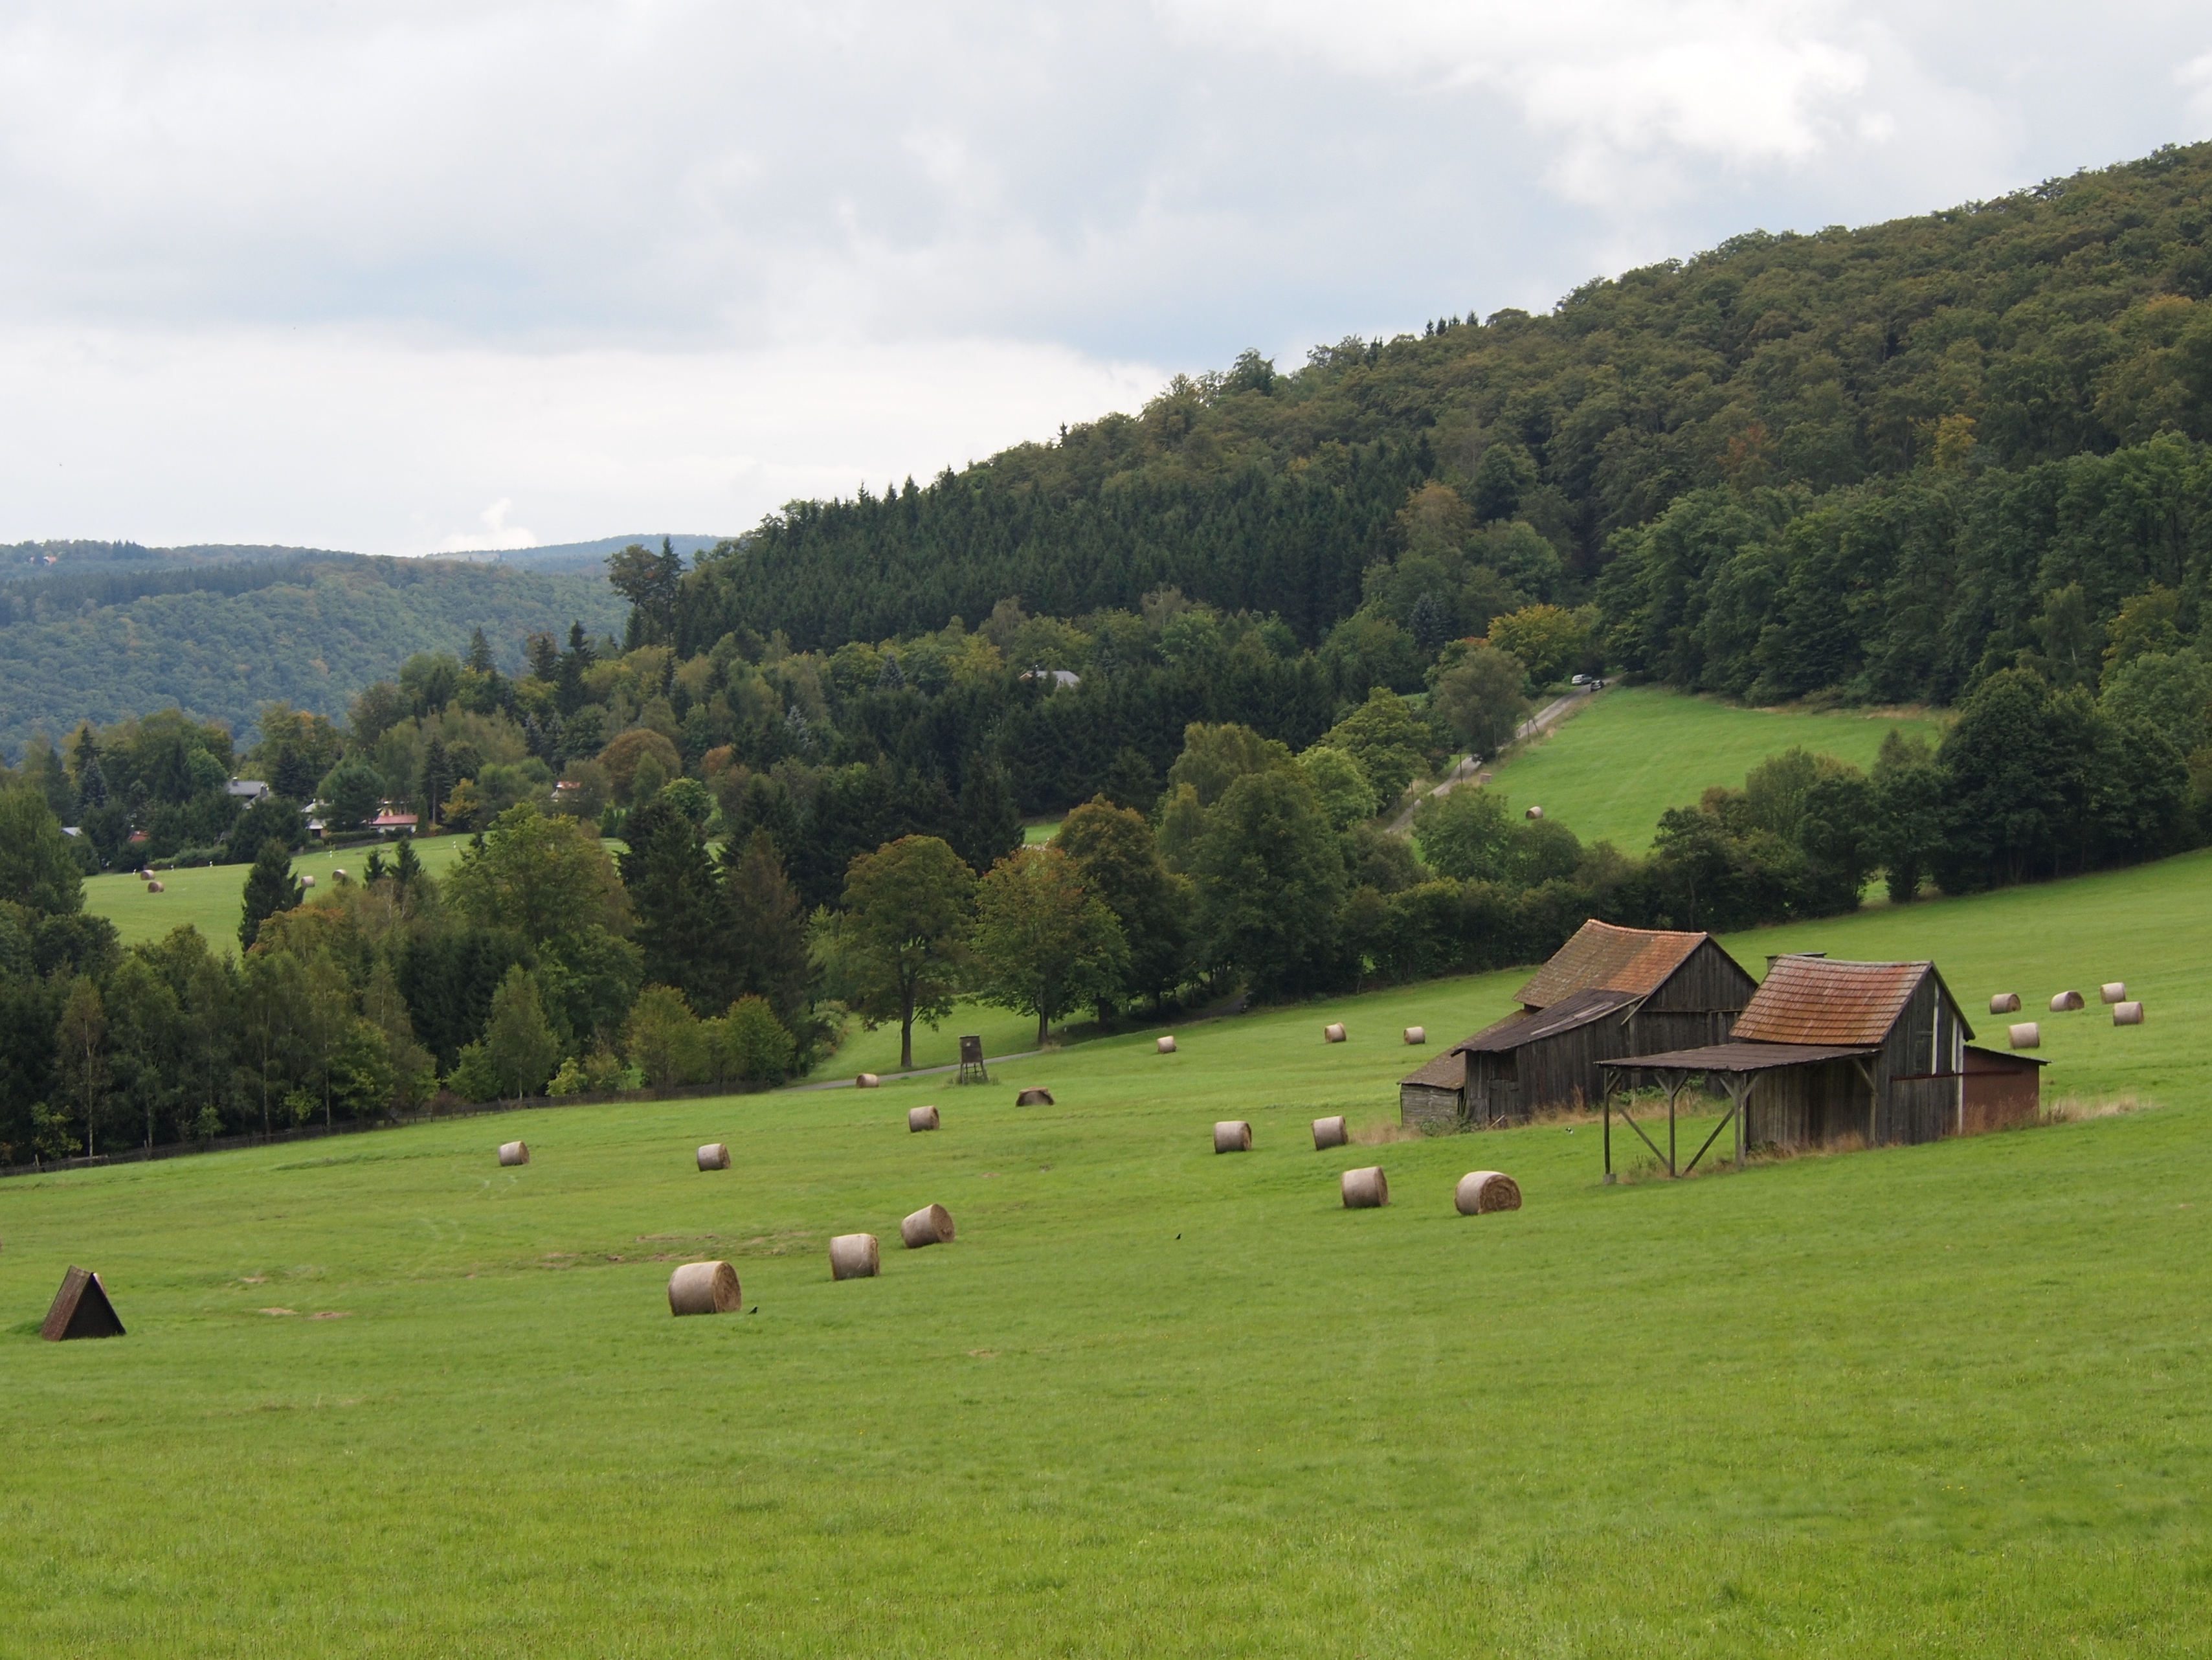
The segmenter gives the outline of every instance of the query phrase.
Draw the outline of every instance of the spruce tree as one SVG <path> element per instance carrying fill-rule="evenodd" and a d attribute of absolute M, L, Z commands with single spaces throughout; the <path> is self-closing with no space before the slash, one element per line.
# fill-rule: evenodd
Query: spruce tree
<path fill-rule="evenodd" d="M 304 891 L 291 873 L 290 852 L 281 839 L 273 836 L 264 840 L 245 882 L 243 892 L 243 916 L 240 931 L 240 946 L 249 948 L 256 942 L 262 924 L 272 915 L 297 907 Z"/>
<path fill-rule="evenodd" d="M 425 828 L 435 824 L 451 790 L 453 781 L 451 766 L 447 752 L 441 740 L 434 737 L 427 746 L 419 792 L 422 807 L 422 819 Z"/>
<path fill-rule="evenodd" d="M 488 675 L 495 673 L 496 666 L 483 629 L 479 627 L 474 629 L 471 645 L 465 659 L 465 666 L 475 672 Z"/>

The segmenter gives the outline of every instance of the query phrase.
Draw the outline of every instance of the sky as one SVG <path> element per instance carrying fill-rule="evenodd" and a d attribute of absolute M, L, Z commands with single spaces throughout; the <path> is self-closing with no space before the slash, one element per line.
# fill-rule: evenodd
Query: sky
<path fill-rule="evenodd" d="M 270 543 L 406 554 L 557 543 L 634 532 L 739 532 L 787 501 L 920 477 L 1151 397 L 1172 374 L 1221 367 L 1248 346 L 1294 366 L 1314 344 L 1412 331 L 1438 316 L 1544 308 L 1589 278 L 1709 247 L 1735 233 L 1865 223 L 1990 196 L 2212 135 L 2212 8 L 2156 0 L 1746 3 L 1741 0 L 1193 0 L 763 4 L 740 0 L 199 0 L 0 4 L 0 538 Z"/>

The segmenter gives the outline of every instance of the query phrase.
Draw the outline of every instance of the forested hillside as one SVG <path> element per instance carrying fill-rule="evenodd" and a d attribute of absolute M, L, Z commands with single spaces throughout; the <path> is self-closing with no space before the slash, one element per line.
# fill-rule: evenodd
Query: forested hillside
<path fill-rule="evenodd" d="M 240 734 L 252 730 L 264 704 L 283 702 L 312 712 L 339 716 L 359 692 L 416 651 L 464 652 L 479 627 L 511 667 L 520 666 L 525 637 L 534 631 L 565 633 L 573 620 L 600 634 L 620 624 L 623 606 L 602 578 L 445 562 L 299 555 L 231 563 L 67 559 L 76 571 L 0 584 L 0 749 L 14 758 L 35 731 L 58 740 L 86 719 L 106 725 L 174 704 L 198 719 L 223 721 Z"/>
<path fill-rule="evenodd" d="M 1604 602 L 1607 648 L 1622 664 L 1685 684 L 1774 697 L 1834 688 L 1849 697 L 1949 699 L 2033 643 L 2052 593 L 2080 581 L 2090 634 L 2151 580 L 2183 593 L 2182 630 L 2193 635 L 2212 502 L 2202 441 L 2212 437 L 2212 146 L 2197 145 L 1987 202 L 1857 230 L 1740 237 L 1708 253 L 1580 288 L 1547 315 L 1440 319 L 1419 336 L 1322 347 L 1291 374 L 1249 352 L 1225 373 L 1177 380 L 1136 416 L 1110 416 L 924 485 L 793 507 L 701 562 L 669 626 L 686 653 L 744 629 L 815 648 L 933 629 L 1018 595 L 1031 614 L 1127 608 L 1163 582 L 1224 609 L 1273 612 L 1309 644 L 1363 605 L 1434 642 L 1481 628 L 1512 599 Z M 1425 489 L 1429 509 L 1409 524 L 1402 510 Z"/>

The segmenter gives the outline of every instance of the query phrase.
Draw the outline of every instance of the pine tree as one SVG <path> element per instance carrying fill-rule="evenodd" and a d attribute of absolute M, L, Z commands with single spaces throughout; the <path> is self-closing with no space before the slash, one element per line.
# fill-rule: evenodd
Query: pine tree
<path fill-rule="evenodd" d="M 441 739 L 433 737 L 427 746 L 419 791 L 424 828 L 435 824 L 451 791 L 453 779 L 450 760 Z"/>
<path fill-rule="evenodd" d="M 301 903 L 304 890 L 291 873 L 290 853 L 281 839 L 271 837 L 264 842 L 246 879 L 243 891 L 243 916 L 240 932 L 240 946 L 249 948 L 256 942 L 262 924 L 272 915 L 295 908 Z"/>
<path fill-rule="evenodd" d="M 495 662 L 483 629 L 478 626 L 473 632 L 471 645 L 465 659 L 465 666 L 475 672 L 489 675 L 496 672 Z"/>
<path fill-rule="evenodd" d="M 702 830 L 671 801 L 657 799 L 634 808 L 623 824 L 628 849 L 617 861 L 637 921 L 635 938 L 643 953 L 646 982 L 672 986 L 684 993 L 696 1013 L 717 1016 L 734 997 L 732 935 L 721 926 L 721 900 Z"/>
<path fill-rule="evenodd" d="M 1018 811 L 1000 768 L 981 752 L 970 759 L 957 806 L 957 847 L 963 861 L 973 870 L 986 871 L 1023 842 Z"/>
<path fill-rule="evenodd" d="M 738 942 L 740 953 L 736 990 L 764 997 L 784 1025 L 795 1029 L 808 1000 L 810 971 L 805 910 L 790 881 L 768 830 L 757 827 L 741 846 L 733 842 L 723 854 L 722 891 L 727 937 Z"/>

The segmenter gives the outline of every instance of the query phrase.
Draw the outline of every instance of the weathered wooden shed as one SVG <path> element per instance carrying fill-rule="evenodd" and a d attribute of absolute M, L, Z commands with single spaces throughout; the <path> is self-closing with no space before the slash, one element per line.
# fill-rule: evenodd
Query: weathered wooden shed
<path fill-rule="evenodd" d="M 1668 1092 L 1669 1144 L 1661 1160 L 1674 1169 L 1673 1125 L 1676 1094 L 1693 1077 L 1701 1076 L 1727 1091 L 1732 1108 L 1706 1146 L 1734 1121 L 1739 1148 L 1829 1146 L 1852 1139 L 1870 1145 L 1923 1142 L 2032 1120 L 2039 1105 L 2039 1061 L 1969 1046 L 1972 1028 L 1932 963 L 1857 963 L 1800 955 L 1778 957 L 1735 1024 L 1731 1042 L 1667 1052 L 1628 1055 L 1606 1061 L 1607 1168 L 1610 1171 L 1612 1091 L 1648 1079 Z"/>
<path fill-rule="evenodd" d="M 1488 1128 L 1522 1122 L 1541 1110 L 1583 1106 L 1601 1094 L 1600 1061 L 1644 1049 L 1725 1040 L 1757 983 L 1708 933 L 1632 929 L 1591 920 L 1516 993 L 1520 1009 L 1460 1043 L 1401 1081 L 1401 1122 L 1408 1126 Z"/>

